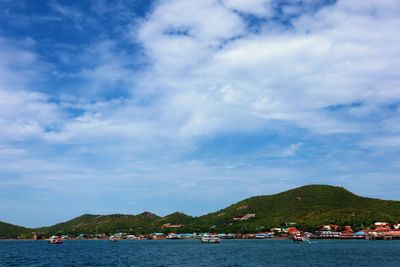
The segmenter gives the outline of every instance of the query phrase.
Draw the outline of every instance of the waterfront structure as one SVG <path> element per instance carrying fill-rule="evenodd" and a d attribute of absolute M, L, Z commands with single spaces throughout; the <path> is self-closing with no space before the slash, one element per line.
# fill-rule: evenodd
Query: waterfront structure
<path fill-rule="evenodd" d="M 155 233 L 151 233 L 150 235 L 151 239 L 156 240 L 166 239 L 167 237 L 164 233 L 156 232 Z"/>
<path fill-rule="evenodd" d="M 272 238 L 274 237 L 274 233 L 259 233 L 255 235 L 254 238 L 257 239 L 261 239 Z"/>

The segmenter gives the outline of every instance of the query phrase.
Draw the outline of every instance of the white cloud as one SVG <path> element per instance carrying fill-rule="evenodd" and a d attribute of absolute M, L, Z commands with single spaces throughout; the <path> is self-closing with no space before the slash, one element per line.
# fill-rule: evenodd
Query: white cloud
<path fill-rule="evenodd" d="M 23 141 L 32 138 L 40 138 L 49 128 L 54 127 L 61 123 L 62 115 L 57 106 L 57 105 L 49 103 L 46 95 L 27 91 L 16 91 L 12 92 L 0 89 L 0 128 L 3 130 L 0 132 L 1 142 L 18 141 Z"/>
<path fill-rule="evenodd" d="M 0 89 L 22 89 L 25 84 L 35 78 L 37 72 L 34 67 L 38 62 L 37 55 L 29 50 L 34 44 L 33 40 L 29 38 L 17 41 L 12 40 L 8 40 L 0 36 Z"/>
<path fill-rule="evenodd" d="M 62 101 L 57 104 L 50 103 L 44 94 L 5 90 L 1 91 L 3 102 L 0 114 L 4 125 L 9 124 L 7 136 L 38 136 L 51 143 L 93 143 L 99 140 L 134 140 L 138 146 L 154 145 L 158 140 L 163 140 L 158 148 L 170 142 L 179 142 L 185 147 L 191 147 L 192 138 L 208 137 L 223 133 L 242 132 L 254 132 L 274 127 L 275 122 L 282 122 L 320 134 L 339 133 L 360 133 L 369 129 L 371 125 L 354 120 L 354 116 L 362 117 L 381 110 L 370 109 L 368 114 L 359 109 L 338 115 L 327 107 L 362 102 L 364 107 L 371 107 L 400 100 L 398 69 L 400 63 L 396 60 L 400 50 L 398 36 L 392 34 L 400 24 L 400 19 L 391 15 L 398 5 L 395 1 L 376 2 L 368 1 L 359 6 L 354 2 L 340 1 L 313 14 L 307 13 L 294 20 L 294 29 L 266 28 L 258 34 L 246 32 L 246 22 L 231 9 L 250 13 L 272 4 L 267 1 L 251 1 L 244 3 L 230 0 L 222 4 L 218 1 L 177 1 L 161 1 L 135 31 L 135 40 L 142 45 L 151 64 L 140 76 L 128 67 L 130 63 L 137 63 L 130 54 L 119 51 L 115 41 L 100 42 L 84 53 L 80 61 L 95 59 L 91 67 L 83 68 L 79 74 L 81 78 L 87 81 L 85 89 L 95 94 L 99 88 L 113 88 L 123 81 L 132 99 L 107 101 L 99 99 L 84 104 L 85 100 Z M 3 38 L 2 45 L 9 52 L 0 65 L 6 77 L 2 81 L 3 88 L 19 83 L 16 74 L 24 79 L 23 87 L 32 79 L 29 74 L 14 71 L 14 62 L 21 62 L 25 70 L 37 62 L 36 55 L 28 50 L 12 48 Z M 65 108 L 79 108 L 82 113 L 69 119 L 61 115 Z M 58 3 L 54 2 L 53 7 L 63 14 Z M 148 99 L 148 103 L 142 107 L 139 103 Z M 10 61 L 10 55 L 19 60 Z"/>
<path fill-rule="evenodd" d="M 181 33 L 185 36 L 190 37 L 205 44 L 212 45 L 226 39 L 234 37 L 243 33 L 244 25 L 239 16 L 225 9 L 221 4 L 214 0 L 196 1 L 191 2 L 180 0 L 162 1 L 144 24 L 139 31 L 139 39 L 146 41 L 148 37 L 152 38 L 157 37 L 161 40 L 168 41 L 175 40 Z M 153 46 L 149 43 L 144 44 L 157 50 L 162 49 L 162 46 Z M 179 47 L 174 48 L 179 50 Z"/>
<path fill-rule="evenodd" d="M 94 95 L 99 88 L 112 88 L 122 80 L 131 91 L 134 100 L 111 102 L 100 100 L 89 105 L 61 101 L 60 109 L 69 106 L 82 108 L 83 114 L 70 120 L 65 120 L 55 132 L 46 133 L 44 139 L 53 142 L 92 142 L 99 139 L 111 139 L 116 136 L 125 140 L 146 140 L 152 143 L 157 139 L 187 139 L 231 132 L 254 132 L 270 127 L 280 121 L 321 134 L 334 133 L 353 133 L 365 131 L 371 126 L 353 119 L 353 116 L 363 116 L 359 109 L 340 116 L 326 109 L 331 106 L 361 102 L 368 106 L 398 101 L 400 97 L 396 70 L 400 67 L 396 57 L 400 52 L 398 37 L 391 34 L 400 23 L 396 17 L 384 16 L 378 19 L 370 14 L 371 9 L 380 14 L 390 13 L 398 5 L 391 0 L 382 4 L 370 1 L 361 7 L 349 2 L 341 2 L 323 9 L 315 14 L 305 14 L 294 21 L 295 29 L 267 29 L 258 34 L 246 33 L 245 21 L 234 12 L 217 1 L 162 1 L 135 32 L 136 40 L 142 44 L 152 65 L 138 79 L 128 67 L 131 55 L 117 51 L 115 41 L 105 41 L 93 46 L 94 50 L 85 54 L 82 60 L 96 58 L 94 68 L 84 68 L 79 76 L 87 81 L 85 90 L 93 90 Z M 35 112 L 38 120 L 28 120 L 26 131 L 41 131 L 42 124 L 52 125 L 56 117 L 44 119 L 44 115 L 57 114 L 57 107 L 43 99 L 37 100 L 43 105 L 43 111 Z M 253 1 L 242 4 L 236 1 L 227 1 L 226 5 L 236 9 L 250 10 L 250 7 L 259 10 L 259 5 L 268 6 L 267 1 Z M 144 108 L 136 104 L 143 99 L 152 99 Z"/>
<path fill-rule="evenodd" d="M 369 138 L 361 142 L 362 145 L 368 148 L 376 148 L 386 150 L 392 150 L 397 151 L 400 147 L 400 135 L 394 135 L 390 136 L 384 136 Z"/>
<path fill-rule="evenodd" d="M 135 30 L 134 36 L 145 48 L 148 56 L 154 64 L 155 71 L 168 75 L 176 75 L 178 72 L 183 75 L 189 70 L 193 70 L 210 55 L 209 53 L 213 50 L 225 40 L 239 36 L 244 32 L 245 26 L 243 22 L 238 15 L 228 10 L 216 1 L 211 0 L 201 1 L 190 1 L 175 0 L 173 1 L 162 1 L 145 22 L 141 25 L 139 30 Z M 170 80 L 164 82 L 173 82 Z"/>
<path fill-rule="evenodd" d="M 398 37 L 392 34 L 400 24 L 398 19 L 390 16 L 377 19 L 370 14 L 371 7 L 378 12 L 388 12 L 387 6 L 394 7 L 394 2 L 379 3 L 370 0 L 368 9 L 357 7 L 360 13 L 354 14 L 354 5 L 340 2 L 311 15 L 307 14 L 295 20 L 295 29 L 281 30 L 267 29 L 259 34 L 246 34 L 233 41 L 229 41 L 219 49 L 208 49 L 212 34 L 204 35 L 203 30 L 192 26 L 193 22 L 214 31 L 223 38 L 218 29 L 210 25 L 207 16 L 175 16 L 171 18 L 164 14 L 172 15 L 178 9 L 197 8 L 200 15 L 205 9 L 214 12 L 215 7 L 211 0 L 199 8 L 198 3 L 181 5 L 176 4 L 182 2 L 164 3 L 158 7 L 141 28 L 139 38 L 153 60 L 153 68 L 149 73 L 150 79 L 145 80 L 146 86 L 154 88 L 168 95 L 168 99 L 185 99 L 182 103 L 171 102 L 182 107 L 185 101 L 192 103 L 189 107 L 197 114 L 184 124 L 184 132 L 190 132 L 189 128 L 193 128 L 193 132 L 206 127 L 204 122 L 209 122 L 208 128 L 218 131 L 227 126 L 234 117 L 241 116 L 251 121 L 254 116 L 264 119 L 264 123 L 268 126 L 270 120 L 283 120 L 319 133 L 355 132 L 365 130 L 361 123 L 344 117 L 338 118 L 334 112 L 326 112 L 325 108 L 340 104 L 350 104 L 357 101 L 369 104 L 398 101 L 400 97 L 400 88 L 396 85 L 399 80 L 396 70 L 400 67 L 396 59 L 400 49 Z M 188 28 L 188 35 L 179 36 L 162 34 L 170 26 Z M 215 94 L 215 90 L 222 91 L 229 87 L 238 96 L 235 101 Z M 198 106 L 190 101 L 190 95 L 196 95 L 196 102 L 205 101 L 206 105 Z M 224 123 L 220 128 L 213 127 L 215 119 Z M 224 10 L 227 21 L 235 14 Z M 224 30 L 227 34 L 224 38 L 237 35 L 228 30 Z M 184 114 L 191 113 L 184 108 Z"/>
<path fill-rule="evenodd" d="M 271 15 L 272 12 L 271 7 L 271 0 L 249 0 L 245 1 L 237 0 L 224 0 L 223 3 L 224 3 L 226 7 L 231 8 L 235 10 L 240 12 L 247 13 L 260 16 L 266 16 Z"/>
<path fill-rule="evenodd" d="M 292 156 L 296 155 L 296 154 L 303 145 L 302 143 L 294 143 L 296 144 L 291 144 L 288 148 L 283 151 L 282 154 L 284 156 Z"/>

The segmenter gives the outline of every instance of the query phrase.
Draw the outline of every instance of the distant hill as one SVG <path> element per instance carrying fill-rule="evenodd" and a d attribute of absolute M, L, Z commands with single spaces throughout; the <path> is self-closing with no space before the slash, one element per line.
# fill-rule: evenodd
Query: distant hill
<path fill-rule="evenodd" d="M 341 187 L 337 187 L 324 185 L 308 185 L 283 192 L 279 194 L 253 197 L 246 199 L 219 211 L 199 217 L 196 221 L 200 229 L 213 225 L 221 229 L 228 229 L 232 231 L 252 231 L 260 227 L 268 228 L 276 226 L 284 226 L 291 222 L 295 222 L 297 226 L 311 230 L 327 223 L 333 223 L 341 225 L 352 225 L 356 227 L 364 226 L 368 226 L 376 221 L 386 221 L 394 223 L 400 221 L 400 201 L 391 201 L 368 198 L 358 196 Z M 233 218 L 245 214 L 255 214 L 256 217 L 248 220 L 235 222 Z"/>
<path fill-rule="evenodd" d="M 324 224 L 331 223 L 342 225 L 352 225 L 355 229 L 371 225 L 376 221 L 386 221 L 392 223 L 400 223 L 400 201 L 392 201 L 375 199 L 357 196 L 344 188 L 324 185 L 308 185 L 273 195 L 257 196 L 246 199 L 221 210 L 199 217 L 194 217 L 178 212 L 162 217 L 149 212 L 145 212 L 138 215 L 125 215 L 121 214 L 105 215 L 94 215 L 86 214 L 65 222 L 48 227 L 37 228 L 33 230 L 45 234 L 114 233 L 118 231 L 138 234 L 158 231 L 167 232 L 202 232 L 207 231 L 230 232 L 255 232 L 264 230 L 274 227 L 293 225 L 308 230 L 315 230 Z M 0 232 L 5 236 L 25 232 L 30 229 L 2 223 L 0 227 Z"/>
<path fill-rule="evenodd" d="M 195 218 L 193 217 L 180 212 L 176 212 L 160 218 L 155 222 L 158 223 L 169 223 L 176 224 L 189 225 L 194 222 Z"/>
<path fill-rule="evenodd" d="M 150 230 L 153 221 L 161 217 L 149 212 L 145 212 L 138 215 L 125 215 L 121 214 L 103 215 L 97 215 L 85 214 L 71 220 L 48 227 L 39 228 L 38 231 L 48 233 L 50 232 L 64 234 L 77 234 L 84 233 L 82 234 L 95 233 L 110 233 L 118 231 L 130 231 L 133 229 L 137 229 Z"/>
<path fill-rule="evenodd" d="M 68 221 L 48 227 L 37 228 L 38 232 L 68 234 L 93 233 L 113 233 L 117 232 L 148 233 L 160 230 L 163 225 L 168 223 L 173 224 L 181 224 L 184 226 L 192 222 L 194 218 L 185 214 L 177 212 L 164 217 L 160 217 L 150 212 L 144 212 L 138 215 L 125 215 L 121 214 L 105 215 L 94 215 L 86 214 Z"/>
<path fill-rule="evenodd" d="M 0 222 L 0 239 L 9 238 L 16 238 L 22 234 L 29 234 L 31 231 L 31 229 L 3 222 Z"/>

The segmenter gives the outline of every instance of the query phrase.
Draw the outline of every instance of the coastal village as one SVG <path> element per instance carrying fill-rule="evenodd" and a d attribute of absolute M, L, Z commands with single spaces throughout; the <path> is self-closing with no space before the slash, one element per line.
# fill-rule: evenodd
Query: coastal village
<path fill-rule="evenodd" d="M 358 196 L 340 187 L 320 185 L 309 185 L 290 190 L 276 195 L 251 197 L 223 209 L 198 217 L 193 217 L 181 212 L 175 212 L 162 217 L 147 211 L 136 215 L 122 214 L 99 215 L 85 214 L 67 221 L 50 226 L 30 229 L 9 224 L 3 224 L 3 233 L 0 238 L 8 239 L 12 238 L 42 240 L 51 240 L 58 244 L 65 240 L 108 240 L 112 241 L 127 240 L 175 240 L 198 239 L 213 242 L 225 239 L 276 239 L 300 241 L 315 239 L 391 240 L 400 239 L 400 202 L 366 198 Z"/>
<path fill-rule="evenodd" d="M 352 226 L 341 226 L 333 224 L 323 225 L 320 230 L 311 233 L 302 231 L 301 229 L 296 228 L 296 222 L 286 224 L 290 227 L 276 227 L 262 232 L 241 234 L 239 233 L 219 233 L 215 232 L 203 233 L 179 233 L 171 232 L 167 233 L 159 232 L 137 235 L 121 232 L 111 234 L 87 234 L 83 233 L 76 236 L 72 235 L 53 235 L 48 240 L 56 240 L 60 243 L 64 240 L 108 240 L 112 241 L 125 240 L 174 240 L 197 239 L 201 239 L 205 236 L 211 236 L 220 239 L 291 239 L 295 240 L 300 237 L 310 239 L 357 239 L 380 240 L 389 240 L 400 239 L 400 223 L 392 225 L 386 222 L 378 222 L 374 223 L 373 227 L 368 228 L 357 231 L 353 231 Z M 177 224 L 167 223 L 162 226 L 162 229 L 178 229 L 182 227 L 182 224 Z M 236 220 L 246 220 L 250 218 L 254 218 L 255 214 L 248 214 L 245 216 L 236 218 Z M 43 236 L 33 233 L 33 239 L 47 239 L 48 237 Z"/>

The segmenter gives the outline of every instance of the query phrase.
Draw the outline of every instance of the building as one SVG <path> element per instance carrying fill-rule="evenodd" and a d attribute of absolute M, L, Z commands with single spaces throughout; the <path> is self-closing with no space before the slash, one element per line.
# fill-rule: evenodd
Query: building
<path fill-rule="evenodd" d="M 298 233 L 299 232 L 296 227 L 291 227 L 287 228 L 287 233 L 291 235 L 294 235 Z"/>
<path fill-rule="evenodd" d="M 177 224 L 168 223 L 164 224 L 160 227 L 164 229 L 167 228 L 180 228 L 184 225 L 180 224 Z"/>
<path fill-rule="evenodd" d="M 377 222 L 373 225 L 375 225 L 375 231 L 378 232 L 385 232 L 390 231 L 391 225 L 389 223 L 385 222 Z"/>
<path fill-rule="evenodd" d="M 328 224 L 330 225 L 325 225 L 322 227 L 322 231 L 337 231 L 337 230 L 339 226 L 334 224 Z"/>
<path fill-rule="evenodd" d="M 255 218 L 256 216 L 256 214 L 247 214 L 243 215 L 240 215 L 236 217 L 233 218 L 233 221 L 245 221 L 251 218 Z"/>
<path fill-rule="evenodd" d="M 351 226 L 345 226 L 342 232 L 342 233 L 347 234 L 353 234 L 353 230 L 352 230 Z"/>
<path fill-rule="evenodd" d="M 157 240 L 166 239 L 166 235 L 164 233 L 160 233 L 156 232 L 151 234 L 150 233 L 151 239 Z"/>

